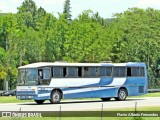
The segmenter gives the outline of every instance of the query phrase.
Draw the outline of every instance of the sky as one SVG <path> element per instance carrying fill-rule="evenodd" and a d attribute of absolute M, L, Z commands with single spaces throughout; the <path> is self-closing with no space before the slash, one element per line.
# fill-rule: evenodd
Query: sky
<path fill-rule="evenodd" d="M 129 8 L 136 7 L 145 9 L 150 7 L 151 8 L 157 9 L 160 10 L 160 0 L 70 0 L 71 6 L 71 10 L 72 18 L 75 18 L 85 10 L 91 9 L 94 13 L 98 12 L 101 17 L 105 18 L 109 18 L 113 17 L 114 13 L 121 13 L 125 11 Z M 37 7 L 43 7 L 47 12 L 52 13 L 56 16 L 58 16 L 57 12 L 58 13 L 62 13 L 63 11 L 64 1 L 66 0 L 32 0 L 36 3 Z M 11 12 L 12 13 L 16 13 L 17 11 L 17 7 L 21 6 L 21 5 L 24 0 L 0 0 L 0 12 L 3 13 Z"/>

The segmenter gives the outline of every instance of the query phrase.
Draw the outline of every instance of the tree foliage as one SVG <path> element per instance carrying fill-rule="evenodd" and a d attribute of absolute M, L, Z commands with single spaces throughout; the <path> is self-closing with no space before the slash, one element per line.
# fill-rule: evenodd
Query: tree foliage
<path fill-rule="evenodd" d="M 70 21 L 72 16 L 71 13 L 71 9 L 70 0 L 65 0 L 64 4 L 64 8 L 63 13 L 65 14 L 65 18 Z"/>

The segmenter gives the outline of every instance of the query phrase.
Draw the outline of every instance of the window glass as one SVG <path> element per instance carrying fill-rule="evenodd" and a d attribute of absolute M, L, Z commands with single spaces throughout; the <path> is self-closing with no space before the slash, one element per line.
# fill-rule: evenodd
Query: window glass
<path fill-rule="evenodd" d="M 139 68 L 137 67 L 132 67 L 131 70 L 131 76 L 139 76 Z"/>
<path fill-rule="evenodd" d="M 43 79 L 43 69 L 39 69 L 38 72 L 38 79 Z"/>
<path fill-rule="evenodd" d="M 112 76 L 112 67 L 100 67 L 99 72 L 100 76 Z"/>
<path fill-rule="evenodd" d="M 111 67 L 107 67 L 106 70 L 106 76 L 111 76 L 112 72 L 112 68 Z"/>
<path fill-rule="evenodd" d="M 120 67 L 119 72 L 121 73 L 119 75 L 122 77 L 126 76 L 126 68 L 124 67 Z"/>
<path fill-rule="evenodd" d="M 125 67 L 114 67 L 113 70 L 114 77 L 122 77 L 126 76 L 126 71 L 125 73 L 126 69 Z"/>
<path fill-rule="evenodd" d="M 99 72 L 100 76 L 106 76 L 106 68 L 104 67 L 100 67 Z"/>
<path fill-rule="evenodd" d="M 43 69 L 43 79 L 50 79 L 50 69 Z"/>
<path fill-rule="evenodd" d="M 97 67 L 90 67 L 89 71 L 90 69 L 90 77 L 96 77 L 97 75 Z"/>
<path fill-rule="evenodd" d="M 75 67 L 68 67 L 68 77 L 76 77 L 77 75 L 77 68 Z"/>
<path fill-rule="evenodd" d="M 118 67 L 114 67 L 113 71 L 114 77 L 117 76 L 119 76 L 119 68 Z"/>
<path fill-rule="evenodd" d="M 25 85 L 31 85 L 36 84 L 37 80 L 37 69 L 33 68 L 30 68 L 26 69 L 20 69 L 18 75 L 19 75 L 18 78 L 18 84 Z"/>
<path fill-rule="evenodd" d="M 62 67 L 54 67 L 53 70 L 53 76 L 56 77 L 62 77 Z"/>
<path fill-rule="evenodd" d="M 139 72 L 139 76 L 143 77 L 144 75 L 144 68 L 142 67 L 138 70 L 141 70 Z"/>
<path fill-rule="evenodd" d="M 89 68 L 88 67 L 84 67 L 83 77 L 84 76 L 85 77 L 89 77 Z"/>

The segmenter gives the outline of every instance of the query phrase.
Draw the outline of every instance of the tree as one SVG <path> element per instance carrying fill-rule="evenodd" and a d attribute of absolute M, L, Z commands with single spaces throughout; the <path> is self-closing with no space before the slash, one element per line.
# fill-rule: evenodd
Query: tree
<path fill-rule="evenodd" d="M 17 13 L 21 15 L 22 15 L 22 19 L 27 27 L 31 27 L 35 28 L 36 26 L 36 16 L 37 8 L 35 2 L 32 0 L 24 0 L 24 1 L 21 6 L 17 8 L 18 10 L 18 12 Z"/>
<path fill-rule="evenodd" d="M 76 20 L 72 21 L 72 26 L 71 24 L 68 32 L 67 32 L 65 44 L 64 43 L 65 54 L 64 59 L 68 61 L 75 62 L 98 62 L 109 59 L 110 47 L 111 49 L 109 40 L 107 36 L 107 33 L 105 28 L 101 26 L 101 24 L 95 20 L 93 20 L 94 15 L 92 11 L 90 10 L 86 10 L 88 11 L 85 11 L 81 14 L 80 14 Z"/>
<path fill-rule="evenodd" d="M 70 0 L 66 0 L 64 4 L 64 8 L 63 13 L 65 14 L 65 18 L 70 22 L 71 21 L 71 17 L 72 17 L 71 13 Z"/>
<path fill-rule="evenodd" d="M 38 7 L 37 14 L 37 18 L 40 18 L 45 16 L 46 14 L 46 10 L 45 12 L 44 8 L 40 7 L 39 9 Z"/>
<path fill-rule="evenodd" d="M 68 27 L 69 27 L 67 22 L 69 22 L 65 19 L 65 15 L 63 14 L 59 14 L 59 19 L 55 21 L 54 25 L 53 23 L 51 23 L 55 26 L 53 28 L 48 31 L 48 35 L 46 36 L 48 36 L 46 42 L 46 55 L 49 57 L 46 57 L 46 61 L 52 61 L 63 60 L 64 55 L 65 53 L 64 48 L 64 44 L 66 40 L 66 35 L 68 31 Z"/>
<path fill-rule="evenodd" d="M 32 14 L 32 16 L 35 16 L 37 8 L 35 2 L 32 0 L 25 0 L 23 1 L 21 6 L 17 8 L 18 10 L 17 14 L 18 12 L 18 14 L 26 12 L 28 12 Z"/>

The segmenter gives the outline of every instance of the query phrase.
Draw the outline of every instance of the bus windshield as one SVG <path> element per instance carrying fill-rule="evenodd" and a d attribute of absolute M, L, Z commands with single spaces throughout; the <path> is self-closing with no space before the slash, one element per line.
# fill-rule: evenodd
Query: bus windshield
<path fill-rule="evenodd" d="M 34 68 L 30 68 L 26 69 L 19 69 L 18 76 L 18 85 L 36 85 L 37 83 L 37 70 Z"/>

